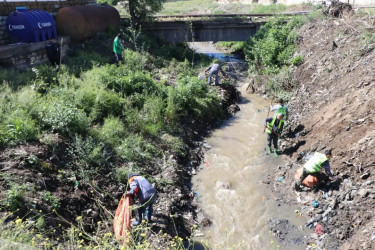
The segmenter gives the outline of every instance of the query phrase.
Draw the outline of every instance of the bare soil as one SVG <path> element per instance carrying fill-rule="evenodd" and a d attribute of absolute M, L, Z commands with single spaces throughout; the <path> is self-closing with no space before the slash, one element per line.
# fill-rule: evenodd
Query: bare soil
<path fill-rule="evenodd" d="M 319 236 L 315 233 L 309 236 L 307 248 L 330 249 L 375 249 L 375 218 L 374 214 L 375 200 L 375 142 L 374 117 L 375 77 L 374 28 L 369 17 L 348 16 L 342 19 L 330 18 L 309 23 L 299 30 L 299 53 L 304 56 L 304 63 L 296 68 L 295 76 L 299 84 L 298 91 L 288 105 L 290 114 L 289 127 L 281 141 L 284 157 L 290 162 L 275 172 L 269 173 L 269 177 L 276 180 L 268 186 L 286 202 L 296 203 L 300 208 L 297 212 L 308 218 L 307 226 L 313 228 L 318 224 L 323 226 L 323 234 Z M 307 188 L 300 192 L 294 191 L 294 172 L 305 163 L 305 156 L 316 151 L 323 151 L 329 148 L 333 150 L 333 156 L 330 162 L 332 172 L 342 178 L 339 182 L 330 182 L 323 173 L 319 185 L 313 191 Z M 318 208 L 313 208 L 312 203 L 316 199 L 320 204 Z M 276 182 L 280 176 L 285 176 L 284 181 Z"/>

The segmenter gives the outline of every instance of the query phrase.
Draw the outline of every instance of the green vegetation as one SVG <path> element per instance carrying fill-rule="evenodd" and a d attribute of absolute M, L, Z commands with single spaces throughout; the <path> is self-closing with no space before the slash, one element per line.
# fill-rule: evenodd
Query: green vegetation
<path fill-rule="evenodd" d="M 287 6 L 283 4 L 277 4 L 265 5 L 253 3 L 251 4 L 244 4 L 233 0 L 228 3 L 224 4 L 220 4 L 216 1 L 212 0 L 168 0 L 164 2 L 161 10 L 156 13 L 158 15 L 173 15 L 196 14 L 226 14 L 241 13 L 245 14 L 254 13 L 258 14 L 271 13 L 277 13 L 297 10 L 298 11 L 304 10 L 308 10 L 312 8 L 312 6 L 308 4 L 296 5 Z M 129 10 L 127 6 L 121 3 L 116 6 L 116 7 L 122 15 L 129 15 Z M 113 0 L 99 0 L 102 1 L 107 2 L 112 5 L 114 5 L 119 1 Z"/>
<path fill-rule="evenodd" d="M 150 38 L 137 31 L 125 29 L 127 47 L 124 52 L 124 62 L 118 67 L 110 62 L 112 34 L 102 34 L 84 44 L 84 49 L 72 50 L 58 72 L 49 65 L 41 65 L 24 72 L 0 69 L 0 148 L 4 151 L 17 150 L 10 155 L 19 165 L 14 168 L 29 179 L 14 178 L 14 173 L 4 173 L 0 175 L 0 193 L 4 198 L 0 205 L 0 218 L 5 211 L 12 213 L 6 223 L 0 226 L 1 236 L 11 239 L 9 247 L 16 247 L 25 243 L 35 247 L 50 246 L 73 249 L 83 246 L 96 246 L 102 249 L 118 248 L 119 244 L 110 233 L 111 229 L 106 222 L 114 219 L 109 211 L 113 211 L 116 199 L 107 191 L 111 186 L 120 191 L 126 181 L 127 172 L 138 171 L 147 176 L 154 174 L 157 169 L 156 161 L 160 161 L 172 153 L 177 157 L 185 156 L 187 147 L 183 139 L 186 122 L 192 120 L 204 124 L 215 122 L 224 115 L 217 89 L 209 88 L 204 81 L 197 78 L 197 72 L 209 63 L 210 59 L 193 53 L 186 45 L 167 45 Z M 136 245 L 149 244 L 143 234 L 150 232 L 146 225 L 130 240 Z M 100 214 L 93 218 L 85 216 L 90 207 L 99 207 Z M 64 222 L 57 234 L 49 231 L 50 224 L 55 225 Z M 18 152 L 20 145 L 33 148 L 34 152 L 24 151 Z M 85 196 L 85 205 L 69 204 Z M 173 182 L 159 179 L 158 183 L 169 186 Z M 25 232 L 25 237 L 19 236 Z"/>
<path fill-rule="evenodd" d="M 262 26 L 258 32 L 246 42 L 245 49 L 244 49 L 247 62 L 249 63 L 249 69 L 251 72 L 265 77 L 266 81 L 266 91 L 270 93 L 273 96 L 283 97 L 286 101 L 290 98 L 295 88 L 296 84 L 293 78 L 293 66 L 297 66 L 303 63 L 303 55 L 295 55 L 297 48 L 297 43 L 298 37 L 297 30 L 309 19 L 304 16 L 296 16 L 289 20 L 283 17 L 280 17 L 273 20 Z"/>
<path fill-rule="evenodd" d="M 162 11 L 157 14 L 164 15 L 192 14 L 219 14 L 242 13 L 247 13 L 245 14 L 254 13 L 259 13 L 257 14 L 266 13 L 277 13 L 285 11 L 289 8 L 285 5 L 281 4 L 266 5 L 256 4 L 242 4 L 237 1 L 231 1 L 231 3 L 225 4 L 220 4 L 216 1 L 210 0 L 192 0 L 188 1 L 167 1 L 164 5 Z"/>

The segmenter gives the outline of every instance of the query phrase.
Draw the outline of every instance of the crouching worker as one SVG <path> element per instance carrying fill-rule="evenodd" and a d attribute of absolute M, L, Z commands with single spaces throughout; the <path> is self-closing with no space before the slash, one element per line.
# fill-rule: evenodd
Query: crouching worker
<path fill-rule="evenodd" d="M 267 141 L 269 152 L 272 153 L 272 149 L 271 145 L 273 144 L 274 150 L 273 149 L 274 155 L 278 156 L 278 151 L 277 153 L 278 145 L 278 140 L 281 135 L 284 123 L 284 115 L 283 113 L 279 113 L 273 117 L 269 117 L 264 120 L 264 124 L 267 134 Z"/>
<path fill-rule="evenodd" d="M 334 180 L 338 180 L 338 177 L 333 175 L 330 170 L 330 166 L 329 161 L 332 155 L 331 150 L 327 150 L 323 153 L 315 152 L 313 155 L 304 165 L 302 174 L 298 182 L 295 183 L 295 188 L 297 191 L 301 190 L 301 185 L 305 178 L 309 175 L 316 176 L 324 166 L 325 170 L 325 171 L 328 176 Z"/>
<path fill-rule="evenodd" d="M 138 217 L 136 221 L 132 223 L 133 226 L 137 226 L 141 223 L 143 219 L 147 220 L 151 223 L 151 217 L 153 213 L 153 204 L 156 200 L 157 196 L 157 192 L 155 188 L 143 177 L 139 174 L 135 173 L 132 173 L 128 175 L 130 190 L 127 194 L 135 195 L 139 198 L 139 202 L 137 206 L 138 213 Z"/>

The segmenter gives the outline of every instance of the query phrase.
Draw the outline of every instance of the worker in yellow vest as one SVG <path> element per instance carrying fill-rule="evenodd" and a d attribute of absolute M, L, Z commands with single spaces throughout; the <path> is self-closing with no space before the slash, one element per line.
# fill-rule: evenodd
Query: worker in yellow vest
<path fill-rule="evenodd" d="M 270 108 L 271 111 L 276 111 L 276 113 L 280 113 L 284 114 L 284 120 L 288 120 L 289 115 L 288 108 L 284 105 L 284 101 L 281 97 L 278 101 L 278 104 L 274 106 L 271 105 Z"/>
<path fill-rule="evenodd" d="M 272 149 L 271 145 L 273 144 L 274 150 L 273 149 L 274 155 L 278 156 L 278 151 L 277 153 L 278 145 L 278 140 L 281 135 L 284 123 L 284 114 L 280 113 L 277 114 L 273 116 L 275 117 L 269 117 L 264 120 L 264 125 L 266 129 L 267 135 L 267 141 L 269 152 L 272 153 Z"/>
<path fill-rule="evenodd" d="M 331 150 L 327 150 L 323 153 L 315 152 L 309 160 L 305 163 L 303 168 L 303 172 L 298 182 L 295 183 L 295 187 L 296 191 L 301 189 L 301 185 L 304 179 L 309 175 L 315 176 L 319 173 L 321 169 L 325 168 L 325 171 L 328 176 L 333 179 L 337 181 L 338 177 L 333 175 L 330 170 L 330 166 L 329 161 L 332 155 Z"/>

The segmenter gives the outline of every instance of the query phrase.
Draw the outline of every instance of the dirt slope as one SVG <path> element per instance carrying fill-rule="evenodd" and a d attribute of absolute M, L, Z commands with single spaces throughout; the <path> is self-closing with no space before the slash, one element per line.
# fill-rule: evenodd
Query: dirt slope
<path fill-rule="evenodd" d="M 374 182 L 375 178 L 375 129 L 374 122 L 375 106 L 374 102 L 375 92 L 375 40 L 374 27 L 368 18 L 351 17 L 342 19 L 326 19 L 307 24 L 300 31 L 299 53 L 303 55 L 305 59 L 304 63 L 296 69 L 295 76 L 299 85 L 298 92 L 288 105 L 291 115 L 288 138 L 284 138 L 283 143 L 284 152 L 289 154 L 291 163 L 279 171 L 276 176 L 269 176 L 276 179 L 281 175 L 287 176 L 286 183 L 276 184 L 271 187 L 280 191 L 286 201 L 299 203 L 303 215 L 323 225 L 325 234 L 319 237 L 312 233 L 308 245 L 324 249 L 375 249 L 375 218 L 374 214 L 375 200 Z M 331 161 L 331 170 L 342 178 L 341 183 L 331 183 L 326 180 L 314 193 L 307 189 L 303 192 L 294 192 L 293 187 L 295 170 L 305 162 L 304 156 L 312 152 L 326 148 L 333 148 L 333 157 Z M 317 200 L 321 203 L 319 209 L 314 209 L 311 204 L 311 200 Z M 314 228 L 316 224 L 310 223 L 310 227 Z M 297 196 L 290 196 L 291 192 Z"/>

